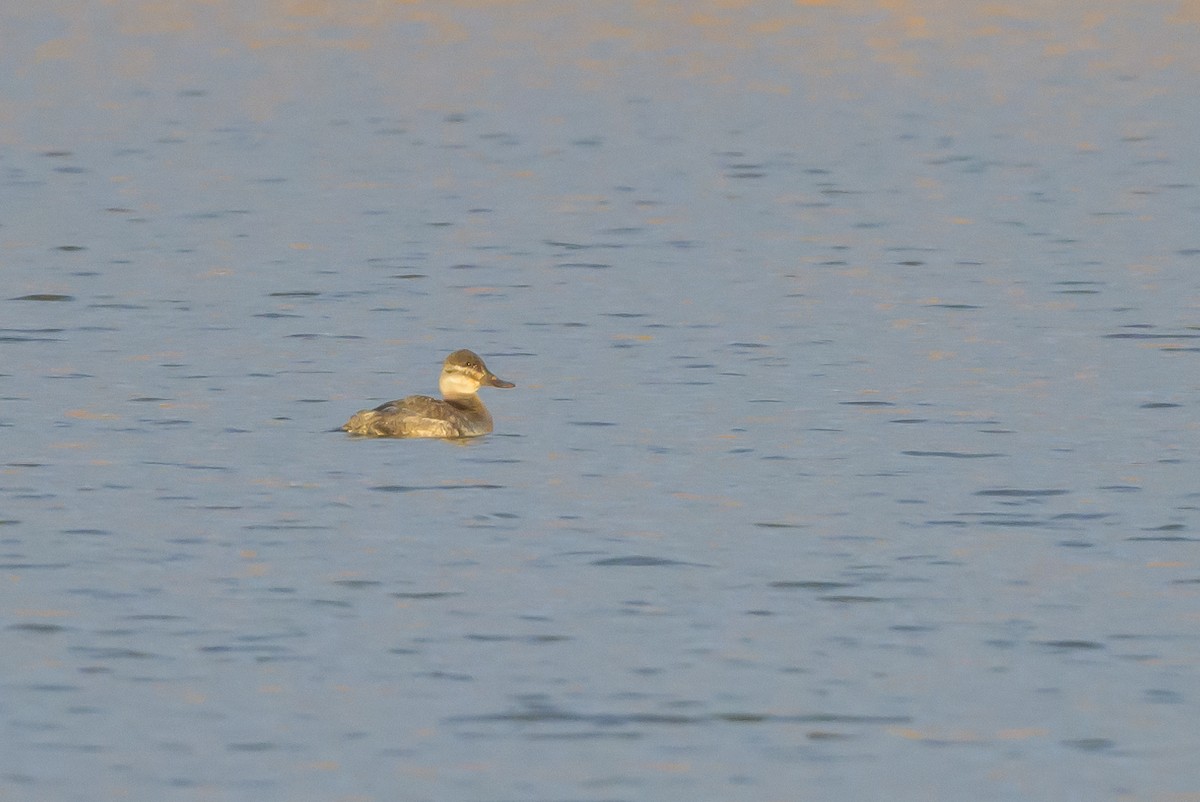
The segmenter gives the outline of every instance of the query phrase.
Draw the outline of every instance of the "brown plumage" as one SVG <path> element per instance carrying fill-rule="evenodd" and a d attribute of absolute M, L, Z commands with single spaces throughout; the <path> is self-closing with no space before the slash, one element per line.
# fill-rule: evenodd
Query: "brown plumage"
<path fill-rule="evenodd" d="M 341 429 L 355 435 L 379 437 L 418 437 L 451 438 L 479 436 L 493 431 L 493 418 L 476 394 L 481 385 L 509 388 L 516 386 L 495 376 L 476 353 L 463 349 L 450 354 L 444 362 L 438 385 L 445 400 L 419 395 L 415 395 L 385 403 L 373 409 L 358 411 Z"/>

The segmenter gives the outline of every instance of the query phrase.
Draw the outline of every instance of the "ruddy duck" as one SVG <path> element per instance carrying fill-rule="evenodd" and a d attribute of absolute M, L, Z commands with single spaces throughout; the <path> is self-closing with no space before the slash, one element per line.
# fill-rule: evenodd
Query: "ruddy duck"
<path fill-rule="evenodd" d="M 515 384 L 500 379 L 489 370 L 479 356 L 470 350 L 463 349 L 454 352 L 445 359 L 439 381 L 439 389 L 445 400 L 416 395 L 388 402 L 373 409 L 358 411 L 341 429 L 355 435 L 386 437 L 462 438 L 483 435 L 493 431 L 493 418 L 476 394 L 482 385 L 511 389 Z"/>

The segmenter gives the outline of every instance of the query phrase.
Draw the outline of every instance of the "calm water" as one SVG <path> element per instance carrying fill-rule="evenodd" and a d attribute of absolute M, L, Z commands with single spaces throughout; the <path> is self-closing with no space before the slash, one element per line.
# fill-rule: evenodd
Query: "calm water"
<path fill-rule="evenodd" d="M 512 800 L 1194 800 L 1200 798 L 1200 496 L 1196 394 L 1200 346 L 1199 14 L 1192 3 L 992 4 L 864 3 L 657 4 L 63 3 L 0 8 L 0 438 L 0 800 Z M 498 432 L 473 442 L 354 440 L 334 430 L 355 410 L 435 386 L 441 358 L 460 346 L 477 350 L 516 390 L 486 392 Z"/>

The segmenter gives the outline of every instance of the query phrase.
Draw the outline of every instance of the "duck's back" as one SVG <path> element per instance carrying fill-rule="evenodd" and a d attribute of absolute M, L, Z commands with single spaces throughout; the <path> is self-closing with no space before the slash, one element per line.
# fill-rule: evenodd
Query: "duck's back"
<path fill-rule="evenodd" d="M 460 402 L 453 403 L 421 395 L 414 395 L 383 404 L 371 410 L 363 410 L 355 414 L 341 429 L 352 434 L 370 436 L 397 437 L 468 437 L 489 433 L 492 429 L 491 417 L 477 398 L 468 403 Z"/>

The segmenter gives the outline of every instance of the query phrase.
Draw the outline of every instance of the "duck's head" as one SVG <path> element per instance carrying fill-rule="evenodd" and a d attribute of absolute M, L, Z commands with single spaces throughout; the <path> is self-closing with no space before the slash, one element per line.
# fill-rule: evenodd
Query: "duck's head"
<path fill-rule="evenodd" d="M 469 396 L 476 394 L 481 386 L 490 386 L 502 388 L 513 388 L 515 384 L 503 380 L 492 373 L 478 355 L 468 349 L 461 349 L 451 354 L 445 359 L 439 381 L 439 389 L 445 398 Z"/>

